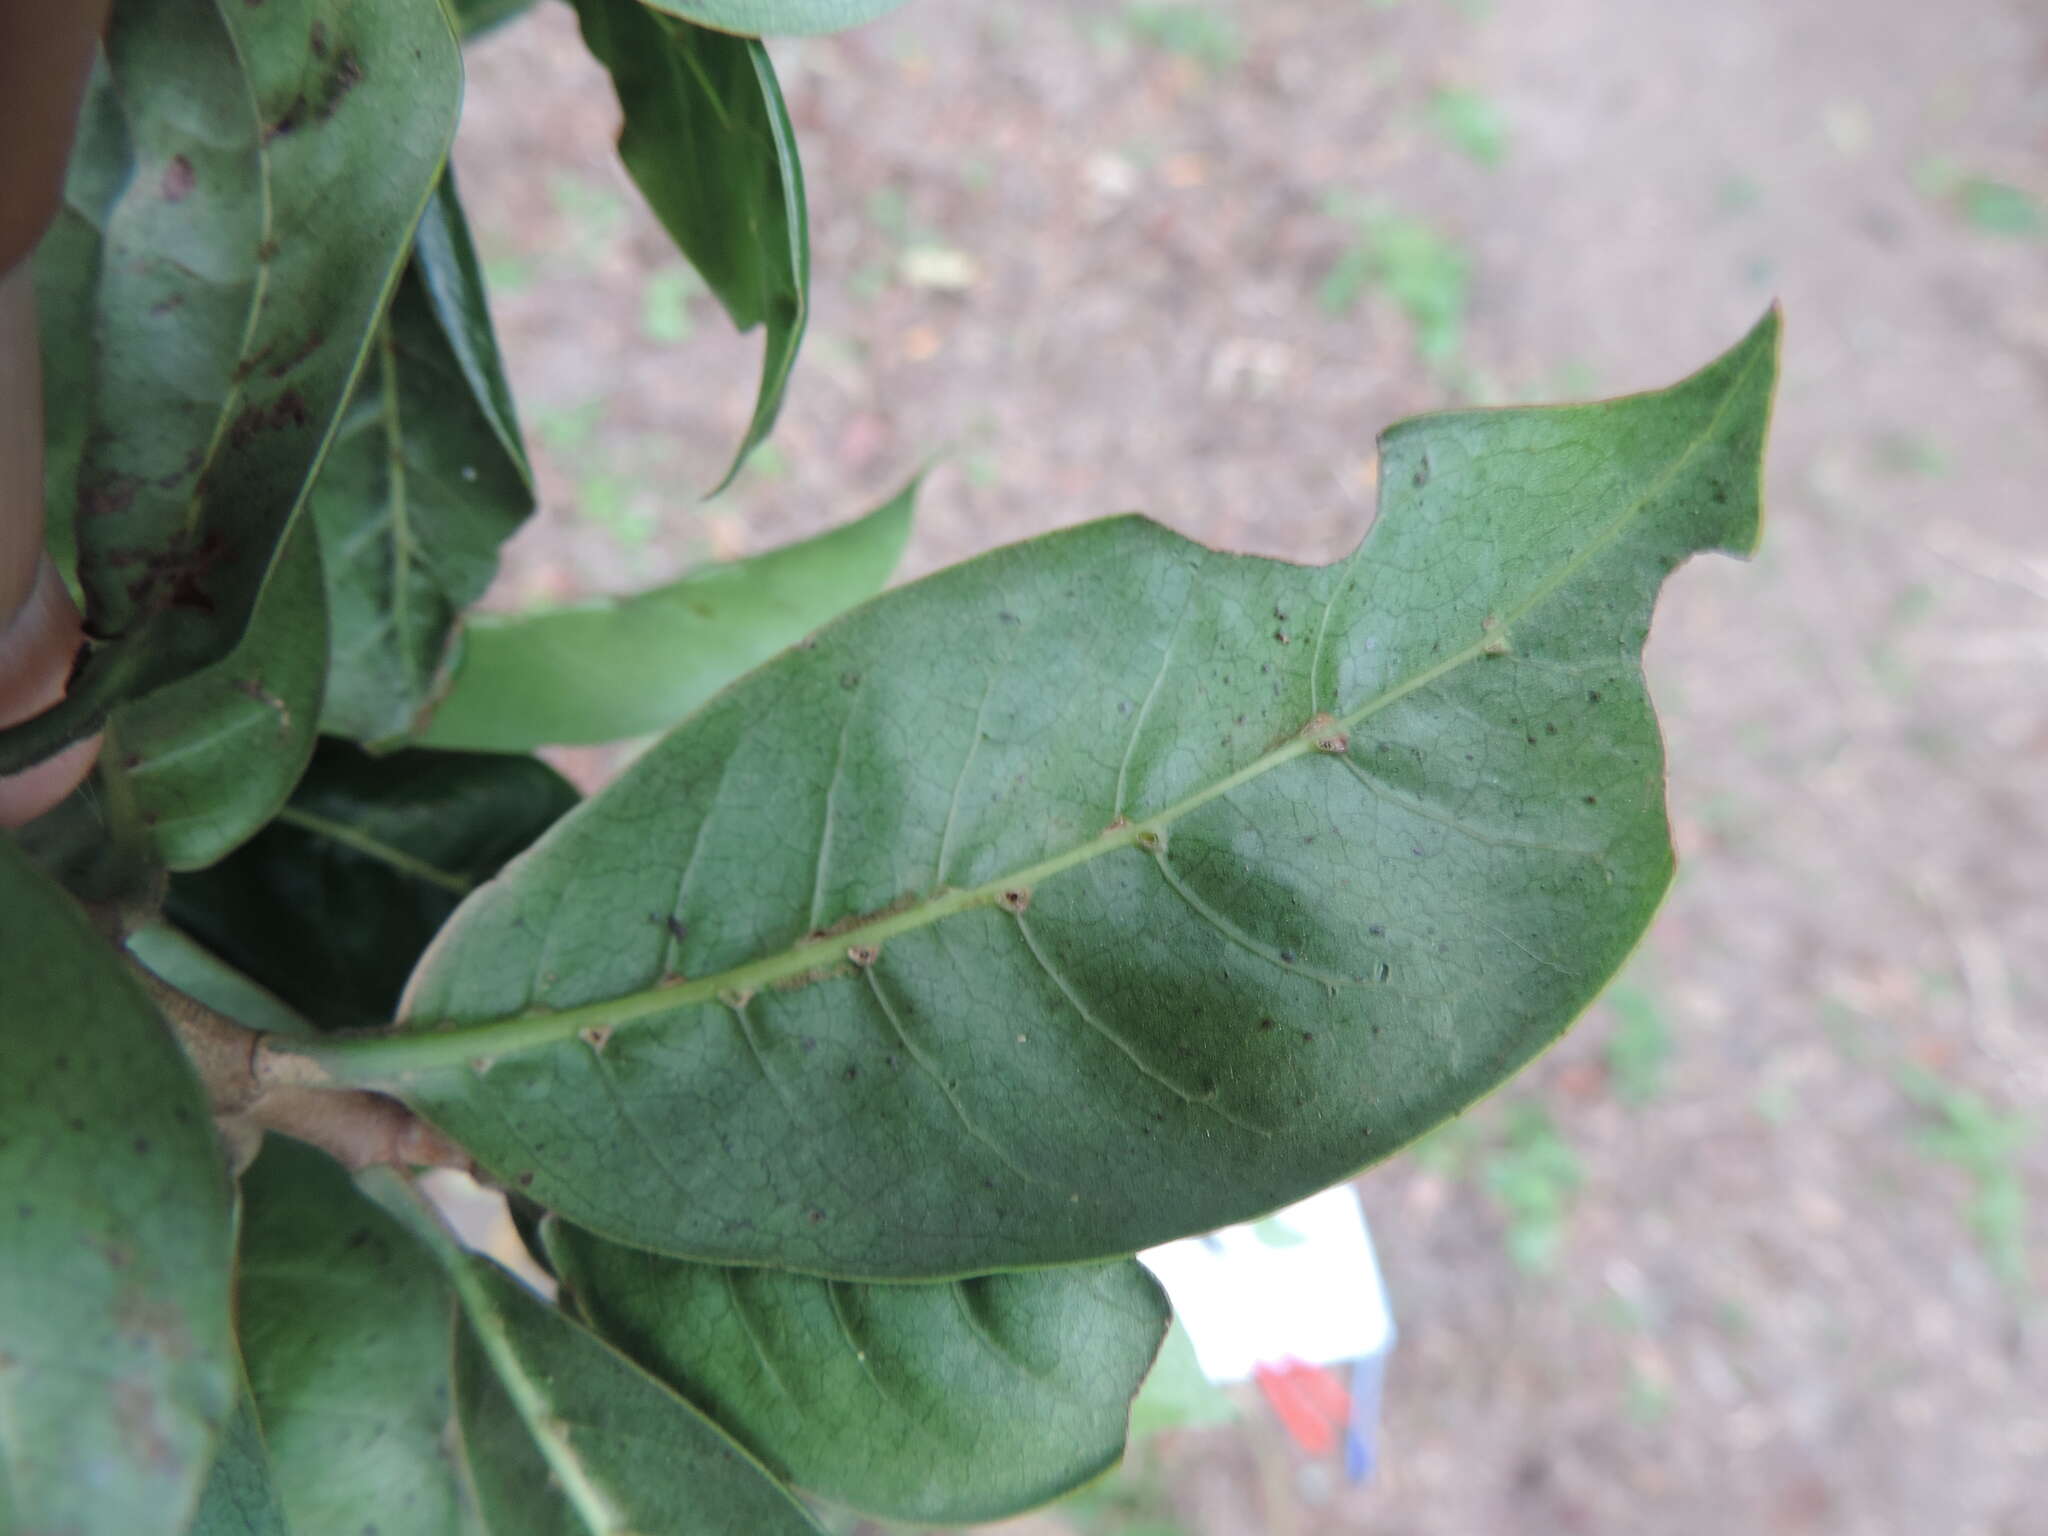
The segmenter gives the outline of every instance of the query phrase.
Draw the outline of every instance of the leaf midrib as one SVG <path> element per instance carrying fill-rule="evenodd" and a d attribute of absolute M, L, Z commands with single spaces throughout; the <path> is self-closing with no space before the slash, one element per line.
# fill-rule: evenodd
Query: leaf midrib
<path fill-rule="evenodd" d="M 734 1000 L 814 972 L 837 970 L 853 948 L 880 950 L 890 938 L 921 929 L 973 908 L 999 904 L 1006 892 L 1030 891 L 1072 868 L 1123 848 L 1163 847 L 1170 825 L 1283 764 L 1319 750 L 1314 743 L 1333 729 L 1346 733 L 1374 715 L 1502 645 L 1517 625 L 1607 549 L 1678 478 L 1702 446 L 1715 438 L 1730 407 L 1768 350 L 1759 348 L 1731 377 L 1711 417 L 1664 469 L 1612 521 L 1474 641 L 1339 716 L 1311 720 L 1303 730 L 1233 772 L 1141 820 L 1111 825 L 1092 839 L 1031 865 L 970 888 L 953 889 L 825 938 L 815 938 L 707 976 L 674 981 L 567 1009 L 543 1010 L 431 1032 L 329 1037 L 317 1043 L 277 1040 L 278 1049 L 301 1049 L 342 1080 L 366 1084 L 390 1083 L 417 1072 L 488 1061 L 566 1041 L 585 1030 L 606 1031 L 711 1001 Z M 1364 556 L 1370 537 L 1347 560 L 1348 566 Z"/>

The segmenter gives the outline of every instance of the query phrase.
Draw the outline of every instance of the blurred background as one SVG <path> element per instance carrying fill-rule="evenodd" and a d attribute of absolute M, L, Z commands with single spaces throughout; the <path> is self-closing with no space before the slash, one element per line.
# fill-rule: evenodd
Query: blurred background
<path fill-rule="evenodd" d="M 544 509 L 510 551 L 494 606 L 621 590 L 810 533 L 875 505 L 935 453 L 905 576 L 1070 522 L 1135 507 L 1208 544 L 1321 563 L 1351 549 L 1373 515 L 1378 429 L 1423 408 L 1590 397 L 1664 385 L 1731 344 L 1775 296 L 1789 322 L 1760 558 L 1696 561 L 1666 589 L 1648 660 L 1668 739 L 1680 882 L 1640 954 L 1562 1047 L 1474 1112 L 1360 1181 L 1402 1333 L 1389 1376 L 1380 1477 L 1362 1489 L 1297 1449 L 1253 1395 L 1226 1422 L 1147 1433 L 1112 1479 L 1009 1530 L 1052 1536 L 1363 1532 L 1930 1532 L 2011 1536 L 2048 1529 L 2048 1251 L 2039 1217 L 2048 1135 L 2048 14 L 2036 0 L 1725 0 L 1709 7 L 1609 0 L 916 1 L 854 34 L 775 47 L 808 175 L 815 266 L 813 323 L 778 431 L 727 496 L 705 504 L 752 407 L 759 339 L 739 339 L 642 207 L 611 153 L 617 107 L 564 7 L 546 5 L 476 45 L 458 164 L 541 483 Z M 606 762 L 568 755 L 586 786 Z"/>

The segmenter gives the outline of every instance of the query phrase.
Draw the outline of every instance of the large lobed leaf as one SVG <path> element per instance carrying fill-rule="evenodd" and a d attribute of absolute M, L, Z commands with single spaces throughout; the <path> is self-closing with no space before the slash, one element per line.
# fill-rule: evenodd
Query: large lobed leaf
<path fill-rule="evenodd" d="M 67 700 L 0 735 L 0 766 L 30 761 L 94 727 L 112 705 L 221 659 L 240 639 L 278 545 L 320 460 L 373 325 L 452 139 L 460 90 L 459 47 L 444 9 L 403 0 L 136 1 L 116 9 L 57 227 L 44 253 L 38 286 L 50 359 L 51 447 L 53 521 L 75 549 L 92 648 Z"/>
<path fill-rule="evenodd" d="M 420 224 L 412 256 L 310 499 L 310 510 L 318 523 L 332 617 L 332 663 L 321 728 L 375 744 L 403 738 L 435 688 L 451 632 L 461 612 L 481 596 L 496 572 L 499 547 L 533 509 L 530 474 L 492 335 L 480 270 L 449 172 Z"/>
<path fill-rule="evenodd" d="M 69 899 L 30 867 L 11 839 L 0 839 L 0 1104 L 0 1415 L 0 1531 L 94 1536 L 176 1536 L 190 1516 L 238 1390 L 229 1315 L 231 1236 L 228 1182 L 198 1079 L 145 997 Z"/>
<path fill-rule="evenodd" d="M 691 572 L 673 583 L 629 596 L 510 615 L 475 615 L 464 622 L 445 692 L 418 733 L 425 745 L 502 752 L 526 751 L 540 745 L 601 743 L 658 732 L 680 721 L 727 684 L 883 587 L 908 541 L 915 481 L 889 502 L 852 522 L 789 546 Z"/>
<path fill-rule="evenodd" d="M 576 0 L 585 42 L 612 75 L 624 118 L 618 142 L 619 156 L 658 218 L 742 331 L 766 324 L 763 363 L 755 410 L 735 457 L 713 493 L 724 488 L 774 424 L 807 320 L 810 254 L 804 188 L 794 135 L 767 50 L 757 41 L 676 21 L 634 0 Z"/>
<path fill-rule="evenodd" d="M 1659 742 L 1639 652 L 1662 579 L 1696 549 L 1751 549 L 1778 332 L 1775 312 L 1723 358 L 1671 390 L 1582 407 L 1436 414 L 1396 426 L 1382 438 L 1382 515 L 1356 554 L 1320 570 L 1209 552 L 1135 517 L 1090 525 L 988 556 L 877 600 L 727 691 L 462 906 L 420 964 L 395 1034 L 308 1046 L 344 1075 L 397 1089 L 510 1185 L 604 1237 L 684 1257 L 856 1277 L 936 1277 L 1111 1256 L 1273 1209 L 1389 1153 L 1504 1079 L 1565 1029 L 1637 941 L 1671 876 Z"/>

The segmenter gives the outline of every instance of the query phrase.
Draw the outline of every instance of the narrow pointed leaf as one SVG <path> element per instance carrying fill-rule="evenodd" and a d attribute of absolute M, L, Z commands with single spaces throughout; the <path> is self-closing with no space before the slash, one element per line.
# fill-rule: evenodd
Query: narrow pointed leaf
<path fill-rule="evenodd" d="M 781 1477 L 864 1514 L 912 1522 L 992 1521 L 1045 1502 L 1104 1472 L 1122 1453 L 1131 1403 L 1165 1334 L 1171 1313 L 1157 1282 L 1136 1262 L 1062 1268 L 925 1285 L 857 1285 L 772 1271 L 691 1264 L 606 1242 L 553 1220 L 546 1240 L 566 1290 L 599 1333 L 709 1414 Z"/>
<path fill-rule="evenodd" d="M 315 487 L 309 506 L 319 525 L 332 618 L 332 666 L 321 723 L 324 730 L 373 743 L 401 738 L 433 690 L 456 618 L 486 590 L 497 569 L 499 547 L 533 509 L 530 477 L 492 335 L 478 265 L 449 174 L 444 179 L 421 224 L 413 254 Z"/>
<path fill-rule="evenodd" d="M 222 1439 L 221 1448 L 203 1490 L 198 1510 L 186 1536 L 290 1536 L 253 1403 L 245 1389 Z"/>
<path fill-rule="evenodd" d="M 0 1103 L 0 1400 L 0 1530 L 90 1536 L 176 1536 L 194 1510 L 238 1390 L 229 1309 L 231 1242 L 228 1182 L 199 1081 L 147 999 L 69 899 L 31 868 L 9 838 L 0 840 Z"/>
<path fill-rule="evenodd" d="M 108 749 L 108 772 L 121 774 L 162 860 L 173 870 L 201 869 L 227 855 L 268 821 L 291 793 L 312 755 L 327 663 L 327 630 L 318 541 L 310 523 L 302 517 L 280 549 L 242 640 L 224 659 L 114 711 Z"/>
<path fill-rule="evenodd" d="M 327 739 L 280 817 L 229 858 L 204 871 L 173 881 L 166 909 L 172 920 L 221 958 L 327 1029 L 381 1024 L 393 1017 L 401 987 L 428 942 L 467 892 L 489 878 L 576 802 L 575 791 L 537 759 L 410 750 L 376 759 L 346 743 Z"/>
<path fill-rule="evenodd" d="M 755 411 L 733 462 L 714 491 L 723 489 L 773 425 L 805 328 L 808 307 L 809 243 L 803 180 L 793 132 L 768 53 L 761 43 L 677 21 L 633 0 L 576 0 L 586 45 L 611 73 L 624 117 L 618 147 L 622 161 L 663 225 L 742 331 L 766 324 L 763 364 Z"/>
<path fill-rule="evenodd" d="M 408 241 L 452 140 L 460 88 L 459 48 L 443 8 L 404 0 L 272 0 L 264 5 L 143 0 L 115 14 L 81 152 L 49 259 L 73 265 L 39 286 L 52 315 L 68 324 L 49 344 L 86 354 L 58 359 L 54 377 L 84 405 L 59 410 L 56 462 L 76 469 L 58 514 L 75 542 L 92 648 L 69 697 L 44 715 L 0 733 L 0 768 L 31 760 L 94 727 L 111 705 L 184 676 L 228 654 L 243 634 L 278 543 L 316 468 Z"/>
<path fill-rule="evenodd" d="M 903 4 L 905 0 L 649 0 L 653 8 L 702 25 L 740 34 L 769 36 L 820 34 L 841 30 L 871 21 Z"/>
<path fill-rule="evenodd" d="M 293 1536 L 353 1536 L 372 1528 L 413 1536 L 462 1536 L 477 1529 L 452 1445 L 454 1299 L 438 1263 L 399 1222 L 360 1193 L 340 1165 L 301 1143 L 273 1135 L 244 1177 L 237 1322 L 251 1387 Z"/>
<path fill-rule="evenodd" d="M 1136 517 L 1085 526 L 984 557 L 874 601 L 718 697 L 458 910 L 410 981 L 399 1033 L 306 1046 L 352 1077 L 391 1084 L 505 1181 L 600 1236 L 703 1261 L 761 1263 L 851 1278 L 926 1278 L 1113 1256 L 1273 1210 L 1388 1154 L 1495 1086 L 1562 1033 L 1641 936 L 1672 874 L 1660 746 L 1639 652 L 1662 580 L 1694 550 L 1752 548 L 1777 333 L 1774 314 L 1726 356 L 1671 390 L 1589 406 L 1438 414 L 1395 426 L 1381 439 L 1382 514 L 1355 555 L 1320 569 L 1210 552 Z"/>
<path fill-rule="evenodd" d="M 915 482 L 884 506 L 826 534 L 740 561 L 695 571 L 668 586 L 623 598 L 507 616 L 481 615 L 466 620 L 448 688 L 420 734 L 424 744 L 486 751 L 523 752 L 540 745 L 600 743 L 659 732 L 687 716 L 729 683 L 883 587 L 908 541 Z"/>

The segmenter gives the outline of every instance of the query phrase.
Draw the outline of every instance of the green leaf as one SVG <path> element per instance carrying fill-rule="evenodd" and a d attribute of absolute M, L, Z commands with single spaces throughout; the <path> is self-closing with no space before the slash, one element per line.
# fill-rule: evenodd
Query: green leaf
<path fill-rule="evenodd" d="M 293 1536 L 353 1536 L 378 1527 L 408 1536 L 475 1530 L 453 1443 L 453 1298 L 438 1264 L 393 1217 L 362 1196 L 340 1165 L 301 1143 L 273 1135 L 244 1177 L 238 1327 L 254 1397 Z"/>
<path fill-rule="evenodd" d="M 766 323 L 763 365 L 755 411 L 735 458 L 712 494 L 724 489 L 773 426 L 807 321 L 810 256 L 804 186 L 794 135 L 768 53 L 759 42 L 675 21 L 634 0 L 576 0 L 586 45 L 611 73 L 624 118 L 618 144 L 620 157 L 657 217 L 742 331 Z M 705 9 L 721 13 L 755 7 L 716 4 Z M 720 25 L 717 15 L 690 18 Z"/>
<path fill-rule="evenodd" d="M 457 1340 L 457 1388 L 478 1496 L 494 1531 L 585 1530 L 600 1536 L 616 1531 L 687 1536 L 704 1530 L 763 1536 L 817 1531 L 798 1503 L 721 1431 L 657 1381 L 539 1299 L 490 1261 L 472 1257 L 465 1301 L 470 1325 Z M 515 1420 L 526 1431 L 523 1442 L 509 1433 Z"/>
<path fill-rule="evenodd" d="M 1994 234 L 2022 238 L 2048 233 L 2048 211 L 2025 191 L 2011 185 L 1981 178 L 1966 178 L 1956 188 L 1956 199 L 1965 219 L 1976 228 Z"/>
<path fill-rule="evenodd" d="M 127 935 L 126 950 L 151 973 L 206 1006 L 249 1028 L 287 1034 L 308 1035 L 311 1025 L 277 997 L 225 963 L 181 931 L 160 920 L 146 925 Z"/>
<path fill-rule="evenodd" d="M 491 876 L 576 802 L 575 791 L 546 765 L 527 758 L 419 751 L 374 758 L 343 742 L 326 739 L 280 817 L 227 860 L 205 871 L 173 880 L 167 905 L 170 918 L 224 960 L 327 1029 L 382 1023 L 394 1016 L 403 984 L 422 951 L 465 893 Z"/>
<path fill-rule="evenodd" d="M 245 1389 L 224 1435 L 221 1448 L 206 1482 L 197 1512 L 186 1536 L 291 1536 L 276 1488 L 268 1451 L 264 1445 L 254 1406 Z"/>
<path fill-rule="evenodd" d="M 109 773 L 121 775 L 160 857 L 173 870 L 198 869 L 216 862 L 252 836 L 283 804 L 311 758 L 327 665 L 327 607 L 322 593 L 319 542 L 309 522 L 301 518 L 281 547 L 242 640 L 228 657 L 114 711 L 106 752 Z"/>
<path fill-rule="evenodd" d="M 1119 1255 L 1271 1211 L 1387 1155 L 1495 1086 L 1564 1031 L 1639 940 L 1672 875 L 1660 744 L 1639 653 L 1661 581 L 1695 550 L 1753 548 L 1778 327 L 1775 311 L 1726 356 L 1673 389 L 1589 406 L 1434 414 L 1393 427 L 1381 440 L 1382 511 L 1356 554 L 1321 569 L 1211 552 L 1136 517 L 1088 525 L 983 557 L 872 602 L 721 695 L 462 906 L 413 975 L 397 1033 L 303 1046 L 349 1078 L 397 1090 L 505 1182 L 599 1235 L 684 1257 L 863 1278 L 934 1278 Z"/>
<path fill-rule="evenodd" d="M 1131 1401 L 1166 1333 L 1171 1311 L 1156 1281 L 1134 1261 L 920 1285 L 854 1285 L 773 1271 L 696 1265 L 612 1244 L 552 1220 L 546 1242 L 566 1291 L 598 1332 L 721 1424 L 777 1474 L 835 1502 L 884 1518 L 921 1522 L 994 1520 L 1045 1502 L 1102 1473 L 1121 1457 Z"/>
<path fill-rule="evenodd" d="M 841 30 L 872 21 L 902 5 L 905 0 L 648 0 L 652 8 L 707 27 L 744 35 L 815 35 Z"/>
<path fill-rule="evenodd" d="M 13 834 L 31 863 L 82 903 L 135 913 L 153 912 L 161 903 L 166 875 L 157 847 L 136 806 L 125 775 L 110 771 L 103 752 L 92 773 L 55 807 Z"/>
<path fill-rule="evenodd" d="M 321 724 L 324 730 L 374 743 L 400 739 L 433 691 L 456 618 L 486 590 L 496 572 L 499 547 L 533 509 L 530 476 L 492 333 L 479 268 L 449 173 L 445 176 L 420 228 L 412 258 L 310 499 L 326 561 L 328 601 L 332 612 L 332 667 Z"/>
<path fill-rule="evenodd" d="M 681 1398 L 489 1260 L 460 1248 L 419 1196 L 387 1170 L 370 1170 L 360 1177 L 363 1189 L 403 1220 L 436 1254 L 456 1289 L 468 1326 L 458 1330 L 456 1357 L 457 1400 L 474 1489 L 493 1536 L 586 1530 L 592 1536 L 689 1536 L 712 1531 L 762 1536 L 816 1532 L 800 1505 L 727 1435 Z"/>
<path fill-rule="evenodd" d="M 199 1081 L 146 998 L 72 902 L 32 868 L 10 839 L 0 840 L 0 1108 L 0 1188 L 7 1192 L 0 1228 L 0 1530 L 73 1536 L 176 1536 L 193 1512 L 237 1392 L 229 1299 L 232 1244 L 228 1182 Z"/>
<path fill-rule="evenodd" d="M 0 772 L 34 760 L 95 727 L 112 705 L 190 674 L 224 657 L 242 637 L 278 544 L 316 469 L 404 251 L 452 140 L 460 89 L 459 50 L 443 8 L 404 0 L 275 0 L 265 5 L 138 0 L 115 15 L 48 261 L 70 264 L 38 285 L 53 322 L 55 365 L 54 464 L 76 472 L 51 500 L 75 547 L 92 647 L 65 701 L 0 735 Z"/>
<path fill-rule="evenodd" d="M 523 14 L 533 6 L 536 0 L 455 0 L 453 9 L 465 42 L 473 40 L 490 32 Z"/>
<path fill-rule="evenodd" d="M 541 744 L 592 744 L 658 732 L 684 718 L 732 681 L 883 587 L 908 539 L 915 481 L 884 506 L 825 534 L 742 561 L 701 569 L 666 587 L 624 598 L 502 617 L 481 614 L 466 621 L 448 690 L 420 732 L 425 744 L 491 751 L 525 751 Z"/>

